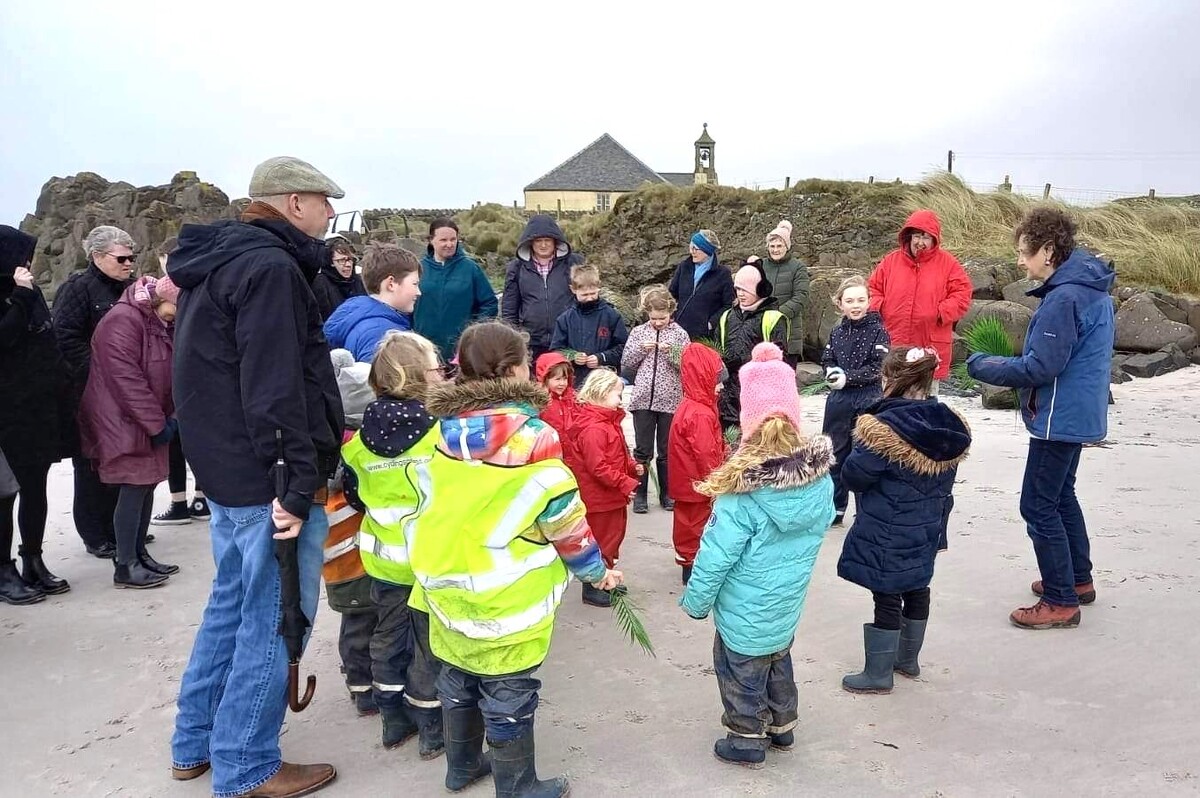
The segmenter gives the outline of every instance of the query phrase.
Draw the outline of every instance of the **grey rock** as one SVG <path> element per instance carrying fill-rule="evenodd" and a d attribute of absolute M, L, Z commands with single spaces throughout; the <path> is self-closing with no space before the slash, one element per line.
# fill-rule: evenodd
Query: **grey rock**
<path fill-rule="evenodd" d="M 1155 291 L 1150 293 L 1153 301 L 1160 311 L 1171 321 L 1184 324 L 1188 324 L 1188 308 L 1184 301 L 1169 294 Z"/>
<path fill-rule="evenodd" d="M 1185 351 L 1194 348 L 1200 340 L 1197 330 L 1186 324 L 1170 320 L 1159 307 L 1153 295 L 1147 292 L 1142 292 L 1124 302 L 1116 315 L 1115 349 L 1145 353 L 1155 353 L 1173 343 Z"/>
<path fill-rule="evenodd" d="M 962 265 L 971 280 L 973 288 L 973 300 L 997 300 L 1004 299 L 1002 288 L 1020 278 L 1020 268 L 1014 263 L 1006 259 L 983 258 L 966 260 Z"/>
<path fill-rule="evenodd" d="M 1032 280 L 1028 278 L 1022 278 L 1005 286 L 1002 291 L 1002 299 L 1022 305 L 1032 310 L 1036 310 L 1041 301 L 1038 297 L 1027 296 L 1026 292 L 1040 285 L 1040 281 Z"/>
<path fill-rule="evenodd" d="M 1123 370 L 1122 365 L 1114 361 L 1110 369 L 1110 384 L 1121 384 L 1133 380 L 1132 376 Z"/>
<path fill-rule="evenodd" d="M 1033 310 L 1023 305 L 1005 300 L 983 301 L 972 301 L 971 307 L 958 325 L 959 330 L 967 329 L 979 319 L 990 316 L 999 319 L 1007 332 L 1016 352 L 1022 352 L 1025 335 L 1032 317 Z"/>
<path fill-rule="evenodd" d="M 1019 406 L 1019 400 L 1017 392 L 1011 388 L 995 386 L 989 384 L 981 383 L 980 387 L 982 404 L 984 408 L 991 409 L 1016 410 Z"/>
<path fill-rule="evenodd" d="M 1122 363 L 1121 369 L 1130 375 L 1141 378 L 1149 378 L 1162 375 L 1181 368 L 1176 357 L 1171 352 L 1165 351 L 1139 354 L 1131 356 Z"/>
<path fill-rule="evenodd" d="M 819 383 L 824 382 L 824 370 L 819 364 L 806 362 L 800 362 L 796 368 L 796 379 L 797 387 L 800 389 Z"/>

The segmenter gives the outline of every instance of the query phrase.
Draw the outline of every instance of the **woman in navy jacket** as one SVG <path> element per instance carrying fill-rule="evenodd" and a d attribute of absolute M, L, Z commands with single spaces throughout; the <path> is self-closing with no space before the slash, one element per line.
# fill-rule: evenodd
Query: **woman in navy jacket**
<path fill-rule="evenodd" d="M 700 230 L 692 236 L 689 245 L 689 256 L 678 265 L 669 283 L 668 290 L 678 303 L 675 320 L 688 334 L 691 341 L 713 338 L 712 322 L 719 313 L 733 306 L 735 295 L 732 273 L 719 262 L 717 254 L 720 244 L 716 234 L 710 230 Z"/>

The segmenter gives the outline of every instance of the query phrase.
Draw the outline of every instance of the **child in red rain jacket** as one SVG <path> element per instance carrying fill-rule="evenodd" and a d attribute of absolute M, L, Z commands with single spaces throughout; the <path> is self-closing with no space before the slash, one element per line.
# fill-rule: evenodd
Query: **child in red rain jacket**
<path fill-rule="evenodd" d="M 638 486 L 644 467 L 633 459 L 627 446 L 621 424 L 625 414 L 621 406 L 623 383 L 614 371 L 604 369 L 594 369 L 579 391 L 579 403 L 569 436 L 571 453 L 575 462 L 572 467 L 580 487 L 581 497 L 587 509 L 587 520 L 598 543 L 605 563 L 610 565 L 615 563 L 626 531 L 628 502 Z M 611 605 L 611 594 L 585 583 L 583 587 L 583 602 L 590 605 L 606 607 Z"/>
<path fill-rule="evenodd" d="M 696 492 L 693 485 L 704 480 L 725 460 L 726 446 L 718 416 L 717 403 L 723 366 L 720 355 L 709 347 L 692 342 L 684 349 L 681 364 L 681 376 L 684 397 L 673 419 L 668 442 L 668 461 L 670 465 L 668 493 L 675 502 L 673 521 L 673 538 L 676 562 L 682 567 L 682 584 L 688 583 L 703 531 L 712 511 L 712 499 Z"/>
<path fill-rule="evenodd" d="M 546 352 L 538 357 L 535 364 L 536 380 L 549 391 L 550 401 L 539 417 L 553 428 L 558 434 L 565 452 L 567 448 L 567 434 L 578 408 L 578 404 L 574 388 L 574 371 L 572 365 L 560 352 Z"/>

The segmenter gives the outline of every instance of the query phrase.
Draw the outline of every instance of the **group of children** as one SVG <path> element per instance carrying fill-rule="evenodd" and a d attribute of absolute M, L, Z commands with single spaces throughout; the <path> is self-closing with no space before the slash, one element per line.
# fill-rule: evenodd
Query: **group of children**
<path fill-rule="evenodd" d="M 971 434 L 957 414 L 928 396 L 938 356 L 928 350 L 890 346 L 877 314 L 869 312 L 865 284 L 851 278 L 834 298 L 844 316 L 823 356 L 831 389 L 823 436 L 804 436 L 794 369 L 773 342 L 759 343 L 738 371 L 740 438 L 729 451 L 717 407 L 726 368 L 716 350 L 689 340 L 671 319 L 675 300 L 662 288 L 644 291 L 640 307 L 649 319 L 632 331 L 621 356 L 595 346 L 541 355 L 532 381 L 523 335 L 499 322 L 481 322 L 464 330 L 457 352 L 458 376 L 449 383 L 434 347 L 413 333 L 391 333 L 382 343 L 369 373 L 377 398 L 363 413 L 362 429 L 344 447 L 346 498 L 364 514 L 357 541 L 379 615 L 369 643 L 373 691 L 387 748 L 417 736 L 422 759 L 447 753 L 447 788 L 456 791 L 491 774 L 499 796 L 566 795 L 567 779 L 537 780 L 532 727 L 541 683 L 532 675 L 548 653 L 555 615 L 572 575 L 584 583 L 583 602 L 606 607 L 624 583 L 617 566 L 630 504 L 645 513 L 651 460 L 656 459 L 660 503 L 673 512 L 673 538 L 685 588 L 679 604 L 693 618 L 715 617 L 714 661 L 728 735 L 714 745 L 718 759 L 760 767 L 768 749 L 793 746 L 798 700 L 789 653 L 819 548 L 830 525 L 845 513 L 849 490 L 856 492 L 856 517 L 839 560 L 838 574 L 873 591 L 876 616 L 865 632 L 866 668 L 842 682 L 849 691 L 890 691 L 893 670 L 914 676 L 926 620 L 934 556 L 944 541 L 955 468 L 968 449 Z M 611 365 L 632 376 L 635 447 L 631 456 L 621 427 L 624 382 Z"/>

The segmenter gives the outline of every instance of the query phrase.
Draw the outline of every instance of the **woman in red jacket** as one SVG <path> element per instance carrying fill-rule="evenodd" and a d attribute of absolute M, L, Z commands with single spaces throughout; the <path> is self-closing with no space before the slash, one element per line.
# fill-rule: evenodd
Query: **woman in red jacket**
<path fill-rule="evenodd" d="M 625 536 L 627 520 L 627 507 L 645 467 L 633 460 L 625 440 L 622 423 L 625 414 L 621 406 L 623 383 L 614 371 L 603 369 L 594 369 L 578 392 L 579 401 L 569 435 L 571 467 L 579 484 L 580 494 L 587 509 L 587 520 L 598 543 L 606 566 L 612 568 L 619 557 L 619 550 Z M 611 593 L 583 583 L 583 603 L 604 607 L 611 605 Z"/>
<path fill-rule="evenodd" d="M 97 463 L 101 483 L 120 487 L 114 522 L 117 547 L 115 562 L 114 587 L 140 589 L 160 586 L 179 567 L 156 562 L 145 549 L 146 535 L 151 518 L 154 487 L 168 476 L 169 443 L 177 432 L 172 395 L 172 329 L 179 290 L 170 279 L 145 276 L 133 283 L 98 325 L 92 339 L 91 367 L 79 414 L 81 440 L 84 455 Z"/>
<path fill-rule="evenodd" d="M 969 311 L 973 289 L 968 275 L 954 256 L 940 247 L 941 233 L 940 222 L 933 211 L 921 209 L 914 212 L 906 221 L 898 236 L 899 247 L 884 257 L 869 278 L 870 309 L 880 313 L 893 346 L 903 345 L 936 349 L 940 361 L 933 378 L 940 381 L 948 376 L 951 362 L 953 326 Z"/>

